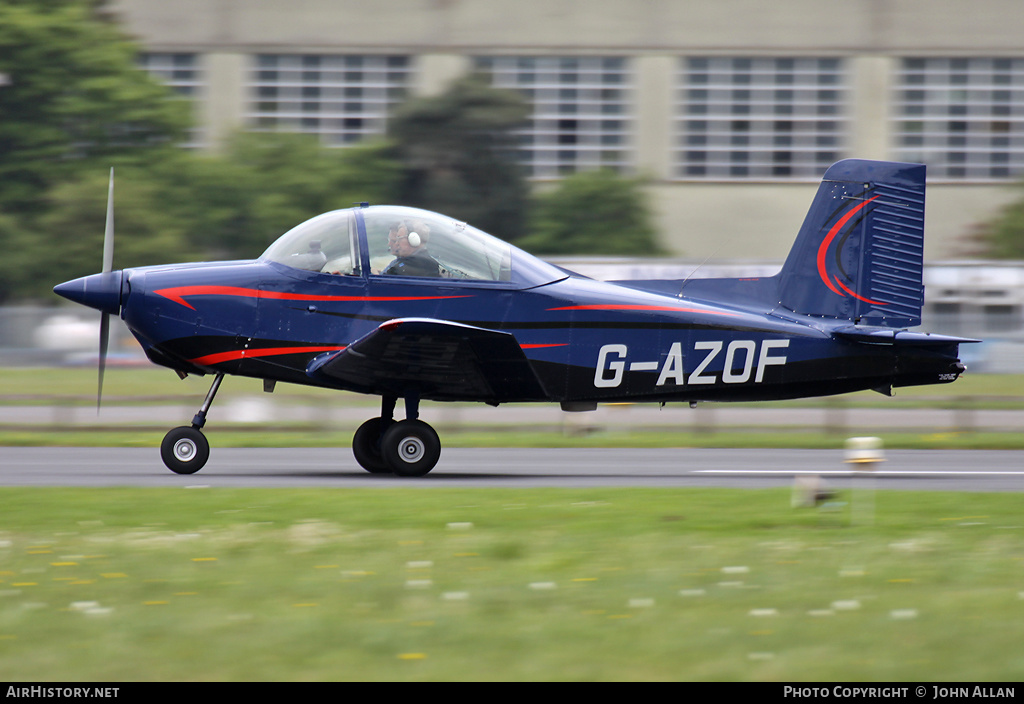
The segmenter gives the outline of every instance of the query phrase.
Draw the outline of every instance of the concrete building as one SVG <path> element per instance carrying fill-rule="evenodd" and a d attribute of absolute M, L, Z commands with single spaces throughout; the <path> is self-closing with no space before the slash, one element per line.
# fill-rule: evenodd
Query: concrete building
<path fill-rule="evenodd" d="M 522 137 L 522 159 L 538 182 L 599 165 L 646 177 L 664 245 L 677 255 L 697 259 L 782 259 L 799 227 L 821 174 L 830 162 L 849 156 L 925 162 L 930 167 L 926 259 L 947 259 L 969 253 L 971 231 L 1017 195 L 1010 186 L 1024 173 L 1024 8 L 1015 0 L 515 0 L 116 0 L 112 5 L 123 25 L 146 47 L 145 66 L 194 98 L 202 123 L 196 143 L 213 149 L 238 126 L 316 132 L 326 144 L 342 146 L 383 132 L 389 111 L 408 94 L 434 94 L 471 68 L 489 72 L 495 84 L 524 91 L 534 104 L 534 120 Z"/>

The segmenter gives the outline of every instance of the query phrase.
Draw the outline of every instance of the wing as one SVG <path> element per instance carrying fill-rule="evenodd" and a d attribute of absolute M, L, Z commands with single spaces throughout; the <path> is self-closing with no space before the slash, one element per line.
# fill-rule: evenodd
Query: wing
<path fill-rule="evenodd" d="M 432 400 L 482 401 L 492 403 L 549 399 L 516 339 L 512 334 L 442 320 L 407 318 L 388 321 L 342 350 L 319 356 L 312 360 L 306 370 L 309 376 L 348 389 L 366 393 L 404 397 L 410 393 Z"/>

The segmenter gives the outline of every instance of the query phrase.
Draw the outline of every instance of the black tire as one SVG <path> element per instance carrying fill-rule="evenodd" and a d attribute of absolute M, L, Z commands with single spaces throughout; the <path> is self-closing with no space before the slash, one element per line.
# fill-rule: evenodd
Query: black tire
<path fill-rule="evenodd" d="M 161 444 L 161 456 L 166 466 L 177 474 L 192 474 L 200 470 L 206 463 L 209 457 L 210 446 L 208 441 L 199 429 L 189 426 L 182 426 L 171 430 L 165 436 Z"/>
<path fill-rule="evenodd" d="M 393 421 L 380 418 L 373 418 L 363 423 L 355 432 L 352 442 L 352 448 L 356 461 L 367 471 L 374 474 L 391 473 L 392 469 L 383 458 L 381 454 L 381 444 L 383 432 Z"/>
<path fill-rule="evenodd" d="M 396 475 L 406 477 L 417 477 L 426 475 L 434 468 L 440 456 L 440 440 L 431 426 L 419 420 L 404 420 L 394 424 L 385 431 L 381 443 L 381 454 Z"/>

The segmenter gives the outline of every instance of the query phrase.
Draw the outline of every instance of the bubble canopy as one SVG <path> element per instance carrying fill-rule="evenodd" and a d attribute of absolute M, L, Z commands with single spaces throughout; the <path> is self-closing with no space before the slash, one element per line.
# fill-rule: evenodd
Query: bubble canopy
<path fill-rule="evenodd" d="M 566 278 L 566 272 L 468 224 L 431 211 L 399 206 L 371 206 L 326 212 L 301 223 L 284 234 L 263 253 L 261 260 L 276 262 L 295 269 L 331 276 L 365 276 L 391 279 L 410 278 L 489 283 L 517 288 L 536 286 Z M 396 260 L 418 264 L 429 261 L 429 266 L 395 266 Z"/>

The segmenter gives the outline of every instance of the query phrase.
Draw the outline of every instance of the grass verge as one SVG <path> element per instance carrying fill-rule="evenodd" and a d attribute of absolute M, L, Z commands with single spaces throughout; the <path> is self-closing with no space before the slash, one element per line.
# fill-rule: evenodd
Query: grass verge
<path fill-rule="evenodd" d="M 0 490 L 0 678 L 19 681 L 272 680 L 494 680 L 1017 681 L 1024 675 L 1018 625 L 1024 617 L 1024 528 L 1017 495 L 846 491 L 827 509 L 791 509 L 787 490 L 616 489 L 417 490 L 9 489 Z"/>

